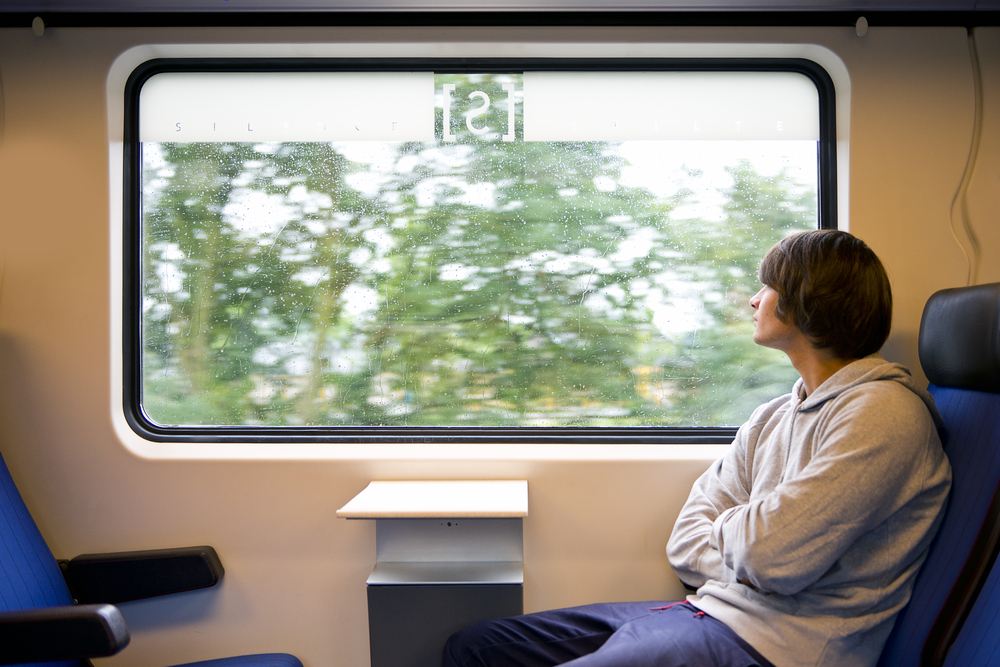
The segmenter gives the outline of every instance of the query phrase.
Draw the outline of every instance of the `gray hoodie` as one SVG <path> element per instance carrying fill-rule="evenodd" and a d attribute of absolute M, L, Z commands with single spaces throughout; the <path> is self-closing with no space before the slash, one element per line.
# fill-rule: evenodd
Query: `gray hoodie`
<path fill-rule="evenodd" d="M 778 667 L 875 665 L 898 612 L 908 602 L 915 578 L 938 526 L 951 482 L 951 471 L 939 440 L 940 417 L 929 394 L 915 383 L 907 369 L 876 354 L 847 365 L 805 398 L 801 379 L 791 393 L 758 408 L 740 429 L 729 452 L 696 481 L 666 547 L 669 561 L 682 581 L 699 589 L 688 601 L 725 623 Z"/>

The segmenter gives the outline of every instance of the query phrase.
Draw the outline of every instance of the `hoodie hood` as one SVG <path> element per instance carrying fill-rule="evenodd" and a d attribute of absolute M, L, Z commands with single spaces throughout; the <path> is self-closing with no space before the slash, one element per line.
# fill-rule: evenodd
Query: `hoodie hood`
<path fill-rule="evenodd" d="M 908 369 L 900 364 L 889 362 L 879 353 L 875 353 L 862 359 L 849 364 L 837 372 L 816 388 L 812 395 L 805 397 L 804 382 L 800 379 L 794 384 L 793 395 L 802 401 L 800 409 L 804 411 L 818 408 L 824 403 L 859 385 L 875 381 L 887 381 L 896 382 L 906 388 L 921 399 L 927 407 L 934 421 L 936 428 L 940 431 L 943 426 L 943 420 L 935 405 L 934 400 L 927 390 L 916 382 Z"/>

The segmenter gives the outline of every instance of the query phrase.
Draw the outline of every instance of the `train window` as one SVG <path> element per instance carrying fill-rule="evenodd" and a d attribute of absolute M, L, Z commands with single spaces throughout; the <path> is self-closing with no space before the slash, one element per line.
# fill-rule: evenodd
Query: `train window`
<path fill-rule="evenodd" d="M 787 391 L 796 374 L 781 354 L 754 346 L 749 298 L 757 289 L 756 267 L 766 248 L 793 230 L 835 226 L 833 85 L 815 63 L 797 60 L 385 60 L 153 60 L 134 72 L 126 88 L 125 327 L 125 411 L 133 427 L 151 439 L 473 442 L 726 442 L 756 404 Z"/>

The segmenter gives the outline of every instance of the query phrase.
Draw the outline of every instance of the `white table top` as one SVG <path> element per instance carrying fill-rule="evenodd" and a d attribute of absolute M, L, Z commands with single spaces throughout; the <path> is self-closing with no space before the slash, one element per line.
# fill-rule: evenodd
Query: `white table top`
<path fill-rule="evenodd" d="M 478 480 L 474 481 L 373 481 L 359 494 L 336 512 L 338 517 L 352 519 L 410 518 L 503 518 L 526 517 L 528 513 L 527 480 Z"/>

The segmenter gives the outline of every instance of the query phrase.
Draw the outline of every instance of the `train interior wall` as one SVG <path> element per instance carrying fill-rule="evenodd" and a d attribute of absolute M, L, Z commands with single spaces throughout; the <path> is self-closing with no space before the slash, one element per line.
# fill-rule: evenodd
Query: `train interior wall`
<path fill-rule="evenodd" d="M 467 448 L 399 450 L 375 458 L 339 457 L 332 450 L 297 448 L 295 456 L 144 458 L 125 447 L 114 426 L 114 313 L 112 212 L 119 206 L 110 183 L 107 76 L 116 57 L 134 45 L 186 43 L 485 43 L 497 40 L 494 29 L 171 29 L 51 28 L 37 38 L 28 27 L 0 29 L 0 267 L 0 446 L 27 504 L 58 559 L 91 552 L 206 544 L 216 546 L 228 573 L 218 588 L 120 605 L 134 638 L 126 651 L 95 665 L 164 665 L 248 652 L 286 651 L 298 655 L 307 666 L 369 664 L 365 581 L 374 561 L 374 525 L 337 519 L 334 512 L 374 479 L 528 479 L 531 515 L 524 522 L 526 610 L 597 601 L 680 597 L 684 591 L 665 560 L 664 545 L 692 481 L 722 449 L 718 446 L 566 447 L 556 452 Z M 884 353 L 920 372 L 915 349 L 920 311 L 931 292 L 968 282 L 970 241 L 956 201 L 972 145 L 976 94 L 965 28 L 873 28 L 862 38 L 852 28 L 512 29 L 502 32 L 509 42 L 710 43 L 798 43 L 822 45 L 842 60 L 850 85 L 849 123 L 842 135 L 842 225 L 871 244 L 887 265 L 897 298 L 894 331 Z M 1000 281 L 1000 28 L 977 28 L 975 35 L 982 85 L 982 134 L 965 208 L 979 247 L 977 282 Z"/>

